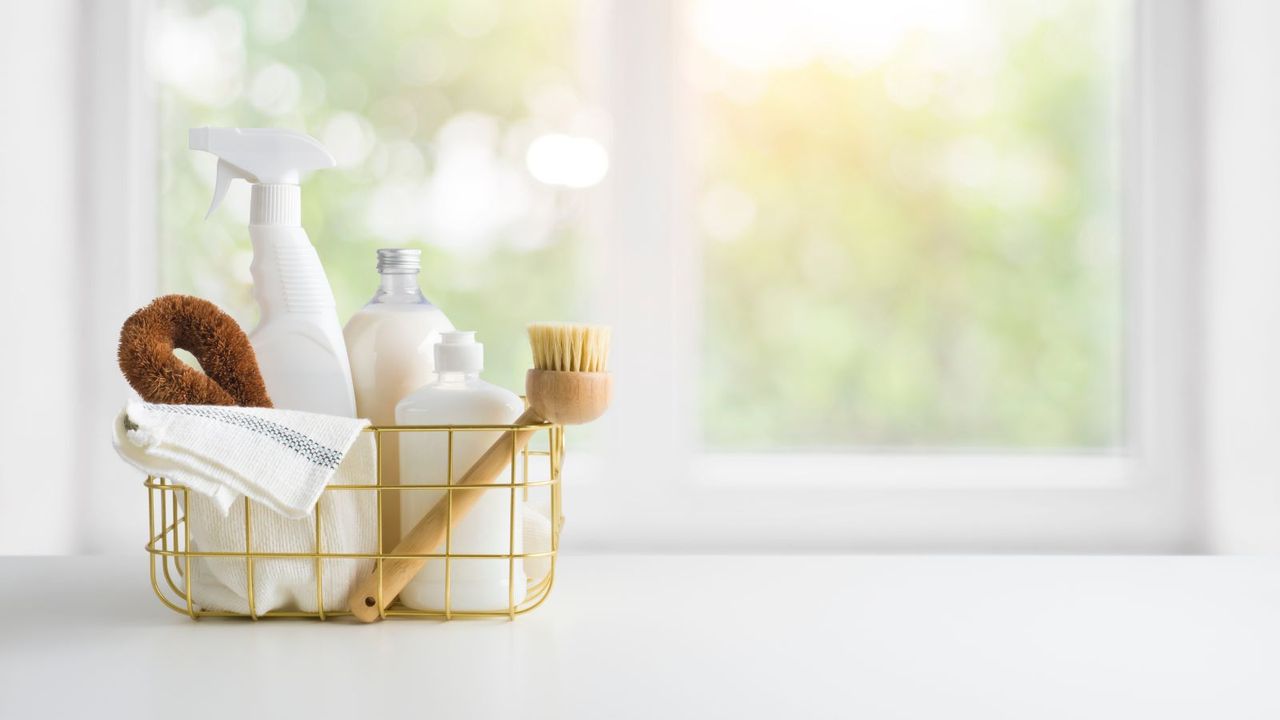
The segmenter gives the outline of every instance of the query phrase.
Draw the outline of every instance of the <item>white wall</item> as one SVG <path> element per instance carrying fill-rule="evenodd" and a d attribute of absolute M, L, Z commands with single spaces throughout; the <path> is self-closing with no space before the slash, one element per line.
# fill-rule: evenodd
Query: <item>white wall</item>
<path fill-rule="evenodd" d="M 0 280 L 0 305 L 3 309 L 3 345 L 0 354 L 0 518 L 0 547 L 9 553 L 61 553 L 77 549 L 71 485 L 63 480 L 79 470 L 75 458 L 77 439 L 68 421 L 75 417 L 77 385 L 77 325 L 75 312 L 79 299 L 74 290 L 78 274 L 75 151 L 77 95 L 76 3 L 71 0 L 52 0 L 36 3 L 0 2 L 0 156 Z"/>
<path fill-rule="evenodd" d="M 1280 4 L 1269 0 L 1206 3 L 1207 180 L 1206 245 L 1208 256 L 1206 292 L 1207 355 L 1205 392 L 1207 442 L 1208 514 L 1210 549 L 1219 552 L 1280 552 L 1280 83 L 1280 46 L 1275 37 L 1280 24 Z"/>
<path fill-rule="evenodd" d="M 140 475 L 121 462 L 109 444 L 111 422 L 131 393 L 118 368 L 116 353 L 120 326 L 128 315 L 157 295 L 156 194 L 156 122 L 152 84 L 145 70 L 146 29 L 144 7 L 150 0 L 80 0 L 79 43 L 83 49 L 80 77 L 81 122 L 78 129 L 81 225 L 77 238 L 82 290 L 77 333 L 82 354 L 79 370 L 78 433 L 84 440 L 77 449 L 79 488 L 76 504 L 79 552 L 136 552 L 145 538 L 146 495 Z M 88 178 L 112 178 L 112 182 L 90 186 Z"/>

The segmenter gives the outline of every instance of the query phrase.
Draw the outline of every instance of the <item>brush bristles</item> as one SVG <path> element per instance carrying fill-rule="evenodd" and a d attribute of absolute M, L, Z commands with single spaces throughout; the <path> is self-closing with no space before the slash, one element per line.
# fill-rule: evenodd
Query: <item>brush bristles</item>
<path fill-rule="evenodd" d="M 610 343 L 610 328 L 606 326 L 583 325 L 564 323 L 536 323 L 528 326 L 535 369 L 568 372 L 606 372 Z"/>

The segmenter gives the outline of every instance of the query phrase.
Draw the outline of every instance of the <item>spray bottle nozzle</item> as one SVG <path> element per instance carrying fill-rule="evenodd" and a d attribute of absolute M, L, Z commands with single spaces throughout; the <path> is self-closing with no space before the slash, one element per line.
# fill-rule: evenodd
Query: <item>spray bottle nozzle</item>
<path fill-rule="evenodd" d="M 225 196 L 232 180 L 239 178 L 254 184 L 299 184 L 303 174 L 309 171 L 333 167 L 337 163 L 317 140 L 303 133 L 283 129 L 217 128 L 192 128 L 189 132 L 189 149 L 210 152 L 219 158 L 214 194 L 206 219 L 217 208 Z"/>

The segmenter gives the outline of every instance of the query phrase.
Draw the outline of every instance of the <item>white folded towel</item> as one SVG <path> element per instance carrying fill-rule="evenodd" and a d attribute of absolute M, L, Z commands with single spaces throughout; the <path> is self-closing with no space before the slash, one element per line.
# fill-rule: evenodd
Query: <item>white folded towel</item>
<path fill-rule="evenodd" d="M 276 409 L 183 405 L 159 405 L 132 401 L 115 421 L 115 446 L 121 457 L 144 472 L 189 488 L 193 493 L 184 509 L 191 534 L 192 552 L 245 552 L 244 510 L 229 512 L 243 496 L 251 500 L 253 552 L 315 553 L 314 509 L 326 484 L 367 485 L 374 483 L 376 458 L 372 435 L 362 432 L 368 421 Z M 373 491 L 333 491 L 320 502 L 321 552 L 368 555 L 376 551 L 376 497 Z M 312 559 L 273 558 L 254 560 L 254 610 L 295 609 L 312 612 L 317 608 L 315 563 Z M 247 564 L 243 558 L 195 557 L 191 561 L 193 601 L 204 609 L 248 613 Z M 323 603 L 326 610 L 341 610 L 354 580 L 371 571 L 372 560 L 353 558 L 323 560 Z"/>
<path fill-rule="evenodd" d="M 359 434 L 368 424 L 367 420 L 267 408 L 153 404 L 135 401 L 129 403 L 116 422 L 115 447 L 125 460 L 146 473 L 163 477 L 210 498 L 225 516 L 234 501 L 243 495 L 291 519 L 308 516 L 324 487 Z"/>

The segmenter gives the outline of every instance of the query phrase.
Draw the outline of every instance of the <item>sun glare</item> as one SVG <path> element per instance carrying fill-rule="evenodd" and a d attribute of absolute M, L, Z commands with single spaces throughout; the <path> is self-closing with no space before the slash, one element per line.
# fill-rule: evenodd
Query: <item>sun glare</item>
<path fill-rule="evenodd" d="M 884 63 L 901 44 L 914 33 L 972 40 L 980 14 L 977 2 L 962 0 L 897 0 L 893 2 L 852 2 L 837 0 L 701 0 L 694 9 L 692 23 L 698 42 L 723 62 L 741 70 L 760 72 L 802 66 L 819 59 L 846 64 L 858 70 Z"/>

